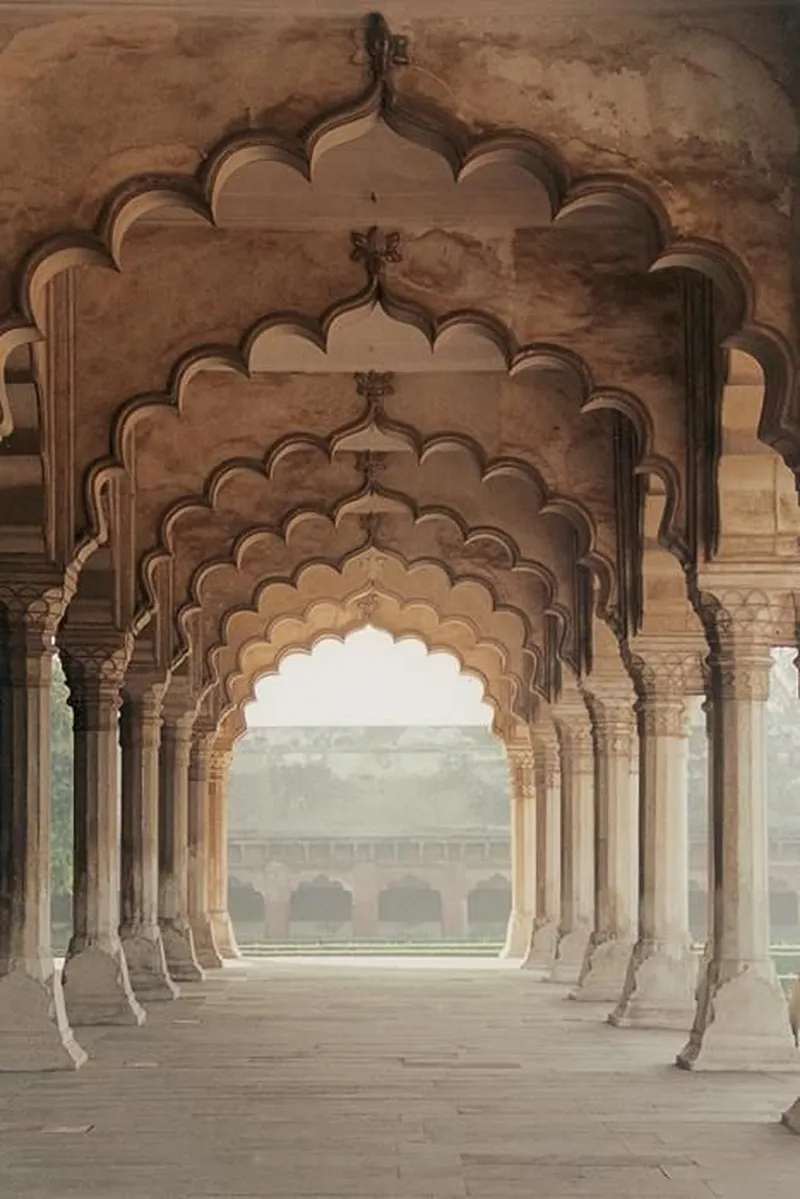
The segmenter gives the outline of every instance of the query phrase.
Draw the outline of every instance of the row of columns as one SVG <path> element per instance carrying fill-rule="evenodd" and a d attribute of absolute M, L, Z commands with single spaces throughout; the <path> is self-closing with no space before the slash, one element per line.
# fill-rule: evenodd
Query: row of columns
<path fill-rule="evenodd" d="M 688 904 L 688 747 L 686 654 L 649 645 L 632 664 L 639 696 L 633 705 L 598 691 L 556 709 L 555 731 L 534 727 L 530 748 L 511 745 L 513 903 L 505 953 L 546 972 L 552 980 L 572 985 L 574 1000 L 609 1002 L 609 1021 L 614 1025 L 674 1029 L 689 1035 L 676 1063 L 690 1070 L 795 1070 L 800 1064 L 790 1027 L 788 1006 L 770 956 L 765 720 L 771 662 L 769 641 L 758 638 L 740 616 L 734 636 L 726 625 L 709 655 L 706 708 L 709 750 L 711 904 L 708 943 L 702 959 L 692 952 Z M 798 1109 L 785 1116 L 788 1123 L 800 1126 Z"/>
<path fill-rule="evenodd" d="M 167 680 L 129 667 L 130 645 L 123 639 L 61 620 L 68 595 L 56 585 L 30 580 L 0 588 L 0 1023 L 0 1070 L 26 1070 L 80 1065 L 85 1057 L 71 1030 L 82 1025 L 143 1023 L 148 1002 L 177 998 L 178 984 L 196 980 L 237 952 L 227 912 L 225 781 L 230 751 L 215 740 L 215 730 L 199 725 L 187 695 L 167 691 Z M 69 687 L 74 729 L 74 925 L 61 978 L 55 973 L 50 946 L 50 719 L 52 672 L 56 630 Z"/>

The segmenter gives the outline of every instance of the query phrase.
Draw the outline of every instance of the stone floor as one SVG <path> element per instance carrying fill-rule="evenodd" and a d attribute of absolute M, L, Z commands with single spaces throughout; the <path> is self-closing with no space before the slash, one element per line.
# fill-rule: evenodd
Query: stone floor
<path fill-rule="evenodd" d="M 681 1041 L 673 1035 L 616 1030 L 602 1023 L 603 1010 L 565 1001 L 565 992 L 498 964 L 389 963 L 372 961 L 255 962 L 229 968 L 176 1003 L 153 1006 L 145 1027 L 83 1031 L 81 1039 L 94 1058 L 77 1075 L 0 1076 L 0 1194 L 11 1199 L 187 1199 L 191 1197 L 451 1197 L 455 1196 L 608 1199 L 795 1199 L 800 1185 L 800 1142 L 776 1124 L 781 1111 L 800 1093 L 800 1076 L 690 1076 L 667 1065 Z"/>

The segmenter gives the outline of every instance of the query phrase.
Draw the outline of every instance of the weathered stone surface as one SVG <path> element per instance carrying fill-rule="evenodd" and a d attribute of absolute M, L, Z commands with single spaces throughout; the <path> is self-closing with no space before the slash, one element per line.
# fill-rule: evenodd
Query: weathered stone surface
<path fill-rule="evenodd" d="M 675 1046 L 675 1033 L 655 1031 L 616 1036 L 589 1007 L 563 1004 L 562 992 L 512 967 L 495 963 L 353 964 L 317 962 L 240 964 L 215 973 L 177 1004 L 154 1005 L 143 1029 L 86 1029 L 92 1065 L 66 1081 L 0 1076 L 0 1169 L 6 1191 L 16 1199 L 59 1199 L 77 1190 L 86 1199 L 211 1199 L 218 1196 L 428 1199 L 579 1199 L 745 1199 L 793 1196 L 797 1175 L 797 1141 L 779 1130 L 779 1116 L 797 1097 L 797 1080 L 772 1076 L 691 1075 L 665 1068 Z"/>
<path fill-rule="evenodd" d="M 54 974 L 46 983 L 19 967 L 15 967 L 0 978 L 0 1072 L 33 1072 L 79 1068 L 86 1060 L 86 1053 L 76 1041 L 68 1022 L 59 978 Z"/>
<path fill-rule="evenodd" d="M 131 987 L 124 955 L 119 943 L 105 947 L 96 943 L 81 948 L 76 952 L 69 952 L 64 964 L 62 982 L 67 1015 L 73 1026 L 120 1024 L 140 1026 L 145 1021 L 145 1012 L 138 1002 Z"/>

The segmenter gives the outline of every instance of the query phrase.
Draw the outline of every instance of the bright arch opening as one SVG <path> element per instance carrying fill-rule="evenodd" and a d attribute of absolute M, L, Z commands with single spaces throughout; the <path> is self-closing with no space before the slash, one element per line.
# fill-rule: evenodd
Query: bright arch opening
<path fill-rule="evenodd" d="M 256 688 L 256 697 L 246 710 L 248 728 L 268 726 L 377 725 L 478 725 L 491 726 L 494 711 L 484 700 L 481 681 L 462 672 L 455 656 L 443 651 L 429 652 L 421 640 L 408 636 L 395 641 L 390 634 L 369 626 L 348 635 L 343 641 L 333 638 L 321 640 L 310 654 L 294 654 L 287 657 L 278 673 L 261 679 Z"/>
<path fill-rule="evenodd" d="M 426 952 L 446 945 L 449 952 L 497 954 L 505 936 L 510 888 L 509 781 L 505 747 L 493 731 L 494 707 L 485 701 L 483 680 L 463 672 L 455 655 L 442 650 L 430 652 L 420 638 L 400 637 L 368 626 L 343 638 L 323 637 L 310 652 L 288 653 L 278 672 L 261 678 L 246 713 L 247 731 L 236 747 L 229 785 L 231 909 L 241 900 L 240 940 L 250 952 L 352 952 Z M 489 877 L 500 883 L 502 901 L 483 910 L 474 895 Z M 259 910 L 251 890 L 264 902 Z"/>

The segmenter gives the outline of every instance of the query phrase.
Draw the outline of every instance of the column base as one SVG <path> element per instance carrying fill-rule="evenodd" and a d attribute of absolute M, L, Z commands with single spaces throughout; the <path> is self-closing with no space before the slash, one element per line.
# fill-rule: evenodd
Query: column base
<path fill-rule="evenodd" d="M 222 959 L 215 941 L 213 929 L 209 917 L 205 916 L 190 916 L 189 921 L 192 933 L 195 955 L 200 966 L 205 970 L 222 968 Z"/>
<path fill-rule="evenodd" d="M 577 984 L 581 975 L 591 936 L 589 926 L 581 926 L 563 935 L 559 939 L 555 960 L 553 963 L 550 975 L 550 981 L 565 984 Z"/>
<path fill-rule="evenodd" d="M 800 1069 L 800 1059 L 791 1032 L 786 998 L 775 974 L 766 967 L 763 973 L 738 963 L 720 965 L 712 962 L 705 981 L 700 988 L 696 1017 L 688 1042 L 675 1061 L 679 1067 L 692 1070 L 757 1071 L 769 1072 Z"/>
<path fill-rule="evenodd" d="M 782 1115 L 781 1122 L 788 1130 L 797 1135 L 800 1135 L 800 1098 Z"/>
<path fill-rule="evenodd" d="M 210 920 L 215 943 L 220 956 L 225 960 L 236 960 L 241 958 L 241 953 L 239 949 L 228 910 L 210 911 Z"/>
<path fill-rule="evenodd" d="M 161 938 L 168 971 L 171 978 L 178 983 L 204 981 L 205 974 L 196 957 L 192 932 L 187 922 L 182 920 L 161 920 L 160 925 Z"/>
<path fill-rule="evenodd" d="M 577 989 L 569 997 L 582 1002 L 616 1002 L 623 992 L 634 947 L 633 939 L 604 934 L 593 934 L 589 942 Z"/>
<path fill-rule="evenodd" d="M 524 960 L 527 955 L 532 936 L 533 924 L 533 914 L 524 912 L 512 911 L 509 918 L 505 943 L 500 955 L 503 958 Z"/>
<path fill-rule="evenodd" d="M 131 988 L 125 957 L 119 941 L 102 943 L 95 942 L 77 947 L 70 946 L 64 965 L 62 978 L 65 1004 L 68 1017 L 72 1026 L 99 1025 L 141 1025 L 146 1017 Z"/>
<path fill-rule="evenodd" d="M 15 963 L 0 979 L 0 1072 L 34 1072 L 78 1069 L 87 1059 L 87 1055 L 75 1039 L 67 1019 L 60 978 L 54 973 L 45 979 Z"/>
<path fill-rule="evenodd" d="M 696 1011 L 697 959 L 688 946 L 667 946 L 638 942 L 633 952 L 622 994 L 616 1007 L 608 1017 L 609 1023 L 619 1027 L 663 1029 L 687 1032 L 692 1028 Z"/>
<path fill-rule="evenodd" d="M 555 960 L 558 943 L 558 924 L 557 920 L 537 919 L 534 923 L 532 936 L 528 952 L 523 962 L 523 967 L 533 969 L 551 969 Z"/>
<path fill-rule="evenodd" d="M 127 964 L 130 983 L 138 999 L 144 1002 L 178 999 L 180 993 L 168 970 L 159 928 L 156 926 L 152 928 L 120 928 L 120 939 Z"/>

